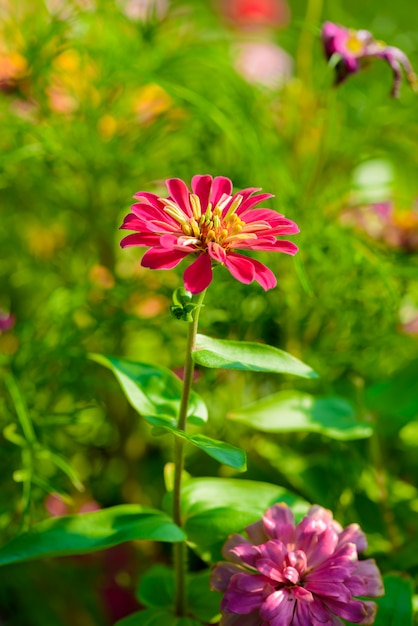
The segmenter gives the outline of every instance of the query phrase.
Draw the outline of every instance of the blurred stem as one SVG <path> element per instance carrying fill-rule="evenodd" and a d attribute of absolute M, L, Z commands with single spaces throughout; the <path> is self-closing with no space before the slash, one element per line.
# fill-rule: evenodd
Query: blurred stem
<path fill-rule="evenodd" d="M 24 471 L 25 477 L 23 481 L 22 504 L 22 531 L 28 530 L 30 523 L 30 506 L 32 486 L 33 462 L 33 448 L 37 441 L 35 433 L 24 398 L 16 382 L 14 377 L 9 371 L 4 376 L 4 380 L 13 402 L 27 445 L 22 448 L 22 467 Z"/>
<path fill-rule="evenodd" d="M 306 13 L 300 36 L 296 58 L 297 63 L 298 75 L 301 80 L 304 84 L 310 84 L 310 80 L 312 75 L 312 64 L 314 43 L 317 37 L 315 31 L 320 20 L 322 11 L 323 0 L 308 0 Z"/>
<path fill-rule="evenodd" d="M 372 435 L 370 439 L 370 454 L 376 476 L 376 483 L 378 491 L 379 502 L 386 531 L 387 537 L 395 550 L 400 544 L 400 539 L 395 519 L 389 500 L 389 495 L 387 487 L 387 482 L 386 471 L 382 452 L 380 439 L 377 431 L 378 425 L 375 416 L 372 421 L 374 427 Z"/>
<path fill-rule="evenodd" d="M 194 368 L 194 364 L 192 355 L 195 345 L 200 311 L 206 291 L 205 289 L 199 296 L 196 309 L 194 310 L 193 321 L 189 323 L 186 356 L 183 381 L 183 388 L 179 413 L 177 428 L 184 431 L 186 430 L 187 412 L 192 385 Z M 186 559 L 187 547 L 185 542 L 179 542 L 174 544 L 173 551 L 176 586 L 175 609 L 176 615 L 180 617 L 185 615 L 186 609 L 186 580 L 187 566 Z M 184 460 L 184 440 L 175 436 L 174 443 L 174 467 L 173 508 L 173 520 L 180 527 L 182 527 L 181 503 L 181 485 Z"/>
<path fill-rule="evenodd" d="M 32 423 L 22 394 L 12 374 L 8 372 L 4 375 L 4 380 L 14 404 L 17 416 L 21 425 L 23 432 L 28 444 L 32 445 L 36 442 L 36 438 Z"/>

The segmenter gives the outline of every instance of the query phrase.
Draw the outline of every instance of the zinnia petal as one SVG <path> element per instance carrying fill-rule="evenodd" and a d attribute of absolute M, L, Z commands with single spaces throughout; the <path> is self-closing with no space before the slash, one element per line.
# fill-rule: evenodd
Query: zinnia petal
<path fill-rule="evenodd" d="M 374 623 L 377 609 L 376 603 L 357 600 L 352 600 L 348 602 L 339 602 L 339 601 L 327 598 L 326 605 L 337 615 L 343 619 L 356 624 L 370 625 Z"/>
<path fill-rule="evenodd" d="M 295 527 L 293 513 L 289 507 L 281 504 L 276 504 L 268 509 L 263 518 L 264 529 L 267 535 L 273 539 L 280 539 L 285 544 L 293 543 Z"/>
<path fill-rule="evenodd" d="M 350 590 L 353 596 L 363 596 L 373 598 L 382 596 L 384 593 L 384 588 L 382 578 L 379 570 L 374 559 L 368 559 L 361 561 L 357 561 L 353 576 L 348 579 L 346 583 Z"/>
<path fill-rule="evenodd" d="M 120 245 L 123 248 L 135 246 L 139 246 L 140 247 L 145 246 L 145 247 L 158 245 L 159 241 L 159 236 L 152 234 L 146 234 L 134 233 L 129 235 L 128 235 L 121 240 Z"/>
<path fill-rule="evenodd" d="M 222 604 L 227 607 L 228 611 L 233 613 L 242 614 L 250 613 L 259 608 L 263 602 L 264 596 L 265 579 L 263 577 L 244 573 L 238 573 L 231 578 L 227 591 L 224 596 Z"/>
<path fill-rule="evenodd" d="M 216 205 L 224 194 L 227 195 L 231 195 L 232 189 L 232 183 L 230 179 L 222 176 L 218 176 L 213 179 L 210 197 L 210 202 L 211 200 L 213 206 L 217 206 Z"/>
<path fill-rule="evenodd" d="M 174 178 L 172 179 L 167 179 L 166 184 L 168 189 L 171 197 L 174 201 L 184 212 L 184 213 L 190 217 L 192 217 L 192 213 L 189 200 L 189 196 L 190 192 L 187 186 L 182 179 Z"/>
<path fill-rule="evenodd" d="M 163 248 L 152 248 L 144 254 L 141 263 L 142 266 L 150 269 L 171 269 L 178 265 L 184 257 L 188 255 L 189 251 L 170 250 Z"/>
<path fill-rule="evenodd" d="M 210 586 L 212 590 L 219 591 L 226 591 L 226 590 L 233 575 L 242 572 L 242 568 L 240 566 L 233 563 L 225 563 L 218 563 L 212 570 L 210 580 Z"/>
<path fill-rule="evenodd" d="M 244 256 L 232 253 L 229 253 L 226 258 L 225 265 L 228 269 L 234 278 L 245 284 L 251 283 L 255 278 L 255 270 L 254 266 L 251 262 L 251 260 Z"/>
<path fill-rule="evenodd" d="M 199 198 L 201 206 L 202 214 L 206 211 L 208 204 L 211 190 L 212 182 L 212 176 L 208 175 L 197 175 L 192 178 L 191 184 L 194 195 L 195 193 Z"/>
<path fill-rule="evenodd" d="M 183 275 L 185 288 L 187 290 L 194 294 L 200 293 L 208 287 L 212 280 L 212 271 L 211 260 L 208 254 L 201 253 L 198 257 L 185 271 Z"/>
<path fill-rule="evenodd" d="M 280 589 L 270 594 L 264 602 L 260 610 L 260 617 L 265 620 L 268 621 L 271 626 L 288 626 L 291 624 L 295 607 L 296 600 L 291 591 L 287 589 Z"/>

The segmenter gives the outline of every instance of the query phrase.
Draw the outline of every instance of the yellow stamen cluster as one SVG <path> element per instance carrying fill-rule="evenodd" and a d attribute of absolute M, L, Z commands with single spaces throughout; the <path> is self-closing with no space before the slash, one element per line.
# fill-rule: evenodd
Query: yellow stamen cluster
<path fill-rule="evenodd" d="M 364 42 L 360 40 L 358 36 L 356 31 L 350 29 L 349 36 L 346 43 L 346 47 L 348 51 L 356 55 L 360 55 L 363 51 L 364 47 Z"/>
<path fill-rule="evenodd" d="M 190 194 L 190 201 L 193 217 L 190 217 L 171 200 L 161 200 L 164 204 L 164 211 L 178 222 L 185 237 L 184 243 L 194 244 L 200 249 L 204 250 L 209 242 L 214 242 L 225 248 L 230 248 L 234 241 L 251 238 L 255 238 L 255 234 L 242 232 L 246 224 L 236 213 L 244 197 L 237 195 L 224 216 L 223 212 L 230 198 L 228 197 L 213 207 L 209 201 L 206 211 L 202 213 L 200 198 L 195 194 Z"/>

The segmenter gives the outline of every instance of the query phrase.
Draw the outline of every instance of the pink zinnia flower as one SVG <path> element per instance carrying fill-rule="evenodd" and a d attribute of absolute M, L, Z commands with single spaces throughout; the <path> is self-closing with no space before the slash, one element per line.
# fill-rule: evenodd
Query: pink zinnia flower
<path fill-rule="evenodd" d="M 339 56 L 336 66 L 336 84 L 343 82 L 349 75 L 358 71 L 370 60 L 374 58 L 381 58 L 388 62 L 393 72 L 394 77 L 391 94 L 394 98 L 398 96 L 402 75 L 402 67 L 405 71 L 407 80 L 415 91 L 418 87 L 418 81 L 411 64 L 404 52 L 397 48 L 376 40 L 368 30 L 357 30 L 349 29 L 331 22 L 325 22 L 322 28 L 322 40 L 325 53 L 328 60 L 334 55 Z"/>
<path fill-rule="evenodd" d="M 256 281 L 266 290 L 275 287 L 277 281 L 271 270 L 257 260 L 236 253 L 237 248 L 244 251 L 253 250 L 276 251 L 294 255 L 298 249 L 296 245 L 286 240 L 277 240 L 277 236 L 299 233 L 297 224 L 272 210 L 263 208 L 254 209 L 256 205 L 273 196 L 267 193 L 255 194 L 260 189 L 248 188 L 232 195 L 232 182 L 227 178 L 219 176 L 214 178 L 208 175 L 198 175 L 193 177 L 190 190 L 181 179 L 170 179 L 166 181 L 170 197 L 162 198 L 153 193 L 139 192 L 133 196 L 140 201 L 131 207 L 132 212 L 126 216 L 121 228 L 136 231 L 121 240 L 121 247 L 136 246 L 150 247 L 143 257 L 141 264 L 149 269 L 170 269 L 178 265 L 185 257 L 191 255 L 196 260 L 184 271 L 184 283 L 186 290 L 196 294 L 206 289 L 212 280 L 212 266 L 217 263 L 224 265 L 237 280 L 247 284 Z"/>
<path fill-rule="evenodd" d="M 373 624 L 376 612 L 376 603 L 357 599 L 357 597 L 379 597 L 384 593 L 381 575 L 373 559 L 358 561 L 358 553 L 367 547 L 366 538 L 357 524 L 352 524 L 344 530 L 333 518 L 331 512 L 319 506 L 312 506 L 300 523 L 295 525 L 292 511 L 284 504 L 276 504 L 267 510 L 262 519 L 246 528 L 248 539 L 240 535 L 232 535 L 223 548 L 223 555 L 230 561 L 218 563 L 213 570 L 211 579 L 212 589 L 224 592 L 221 605 L 222 617 L 220 626 L 343 626 L 341 619 L 358 624 Z"/>

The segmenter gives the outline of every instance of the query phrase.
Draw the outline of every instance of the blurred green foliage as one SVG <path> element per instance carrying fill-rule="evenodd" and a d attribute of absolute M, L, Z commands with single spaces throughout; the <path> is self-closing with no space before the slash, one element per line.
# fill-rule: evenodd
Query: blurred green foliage
<path fill-rule="evenodd" d="M 320 23 L 325 19 L 364 29 L 404 50 L 418 68 L 418 31 L 411 28 L 411 2 L 324 2 L 309 2 L 312 19 L 306 19 L 307 2 L 293 1 L 289 25 L 267 29 L 269 40 L 283 47 L 294 60 L 294 76 L 274 88 L 248 83 L 234 68 L 235 42 L 250 35 L 223 20 L 217 1 L 172 1 L 165 16 L 136 21 L 124 13 L 128 2 L 107 0 L 12 0 L 0 2 L 0 308 L 16 316 L 15 328 L 0 334 L 0 403 L 2 495 L 0 499 L 0 528 L 5 541 L 21 528 L 22 516 L 36 522 L 52 512 L 48 492 L 62 493 L 67 510 L 75 512 L 92 501 L 104 506 L 130 501 L 159 507 L 164 491 L 162 464 L 171 459 L 171 439 L 152 439 L 149 426 L 137 418 L 109 373 L 86 358 L 91 351 L 181 369 L 187 326 L 169 316 L 172 291 L 181 285 L 181 270 L 154 272 L 140 268 L 140 249 L 120 250 L 118 228 L 135 192 L 146 190 L 164 194 L 164 179 L 177 176 L 188 181 L 196 173 L 229 176 L 237 189 L 255 185 L 276 195 L 269 205 L 297 222 L 302 232 L 295 239 L 301 250 L 295 260 L 279 255 L 264 259 L 278 276 L 278 288 L 265 294 L 258 285 L 243 285 L 219 268 L 200 317 L 203 331 L 213 337 L 266 342 L 301 358 L 321 375 L 319 381 L 294 381 L 287 377 L 211 370 L 201 371 L 195 386 L 210 406 L 207 434 L 246 449 L 250 461 L 246 478 L 276 483 L 333 510 L 340 523 L 359 522 L 370 537 L 370 548 L 384 572 L 403 571 L 416 578 L 418 401 L 417 370 L 418 335 L 405 333 L 404 326 L 418 312 L 418 252 L 390 245 L 341 219 L 345 211 L 356 209 L 371 197 L 410 210 L 418 196 L 417 97 L 404 83 L 399 101 L 389 98 L 391 75 L 388 66 L 378 61 L 335 90 L 319 44 Z M 165 548 L 145 545 L 135 549 L 136 559 L 122 555 L 76 561 L 55 561 L 25 568 L 11 567 L 0 589 L 0 622 L 8 626 L 106 626 L 125 614 L 115 599 L 135 588 L 137 575 L 153 559 L 165 561 Z M 268 394 L 291 388 L 317 395 L 340 395 L 354 405 L 357 417 L 376 428 L 370 440 L 335 441 L 315 433 L 258 433 L 225 419 L 227 413 Z M 190 448 L 186 469 L 193 475 L 231 475 L 231 471 Z M 44 455 L 25 452 L 24 413 Z M 368 169 L 362 178 L 361 166 L 380 161 L 391 175 L 378 183 Z M 409 392 L 406 413 L 396 405 Z M 5 383 L 10 374 L 17 394 Z M 71 617 L 62 607 L 71 600 Z M 27 481 L 28 465 L 35 479 Z"/>

